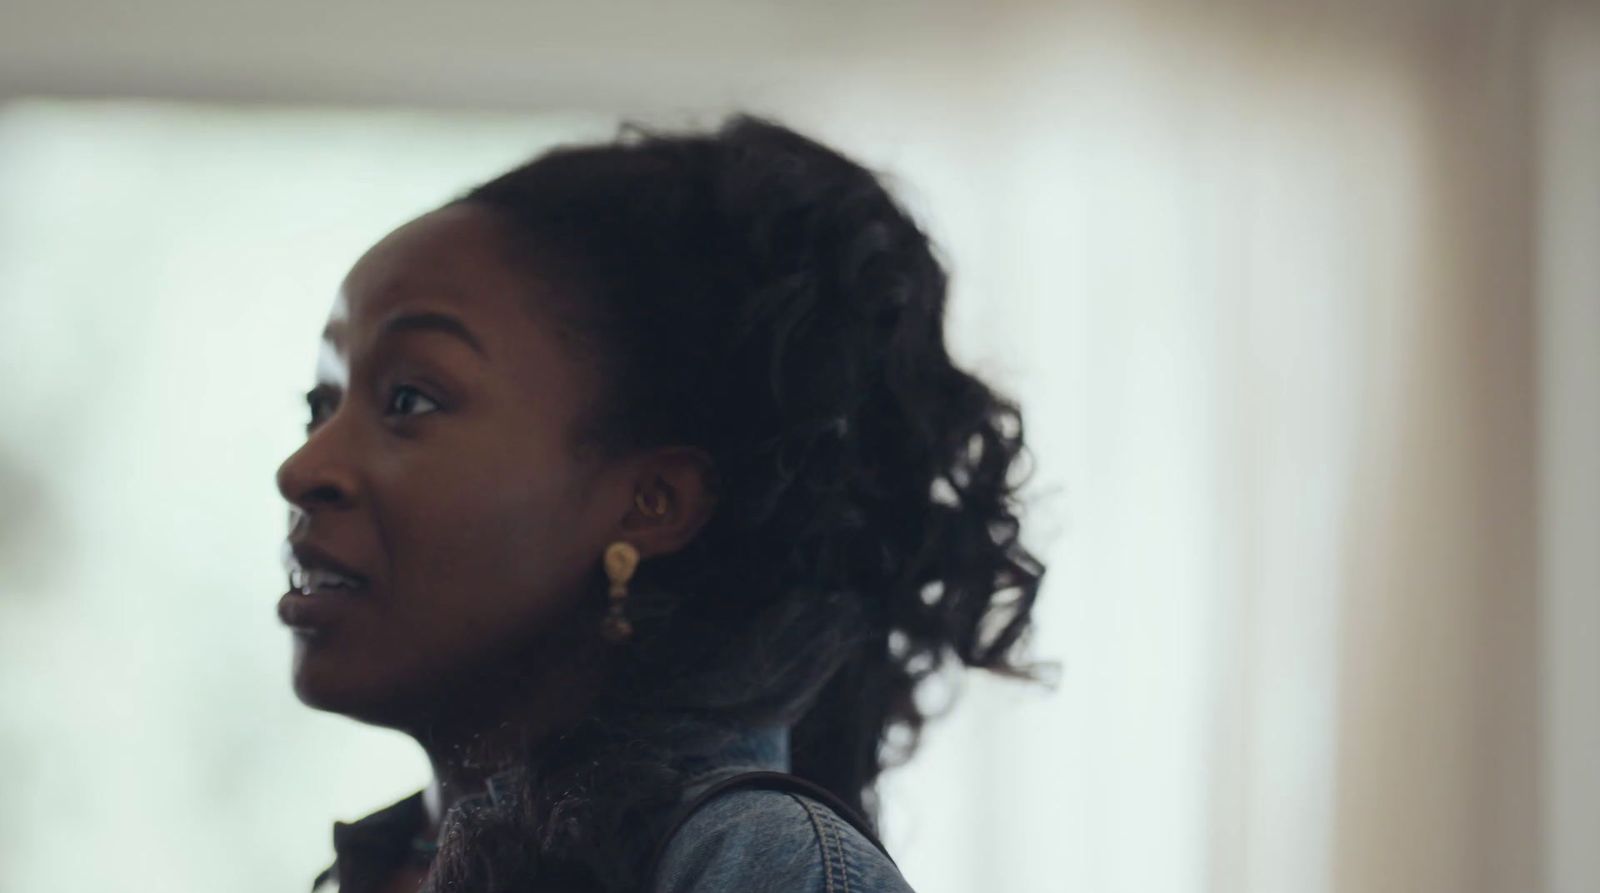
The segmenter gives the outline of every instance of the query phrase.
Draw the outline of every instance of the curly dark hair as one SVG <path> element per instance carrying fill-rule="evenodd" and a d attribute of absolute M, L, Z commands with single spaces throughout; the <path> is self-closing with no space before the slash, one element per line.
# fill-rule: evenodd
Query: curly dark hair
<path fill-rule="evenodd" d="M 744 724 L 789 725 L 794 771 L 874 816 L 874 785 L 882 769 L 911 755 L 928 714 L 913 695 L 950 660 L 1021 678 L 1035 673 L 1020 657 L 1044 567 L 1019 541 L 1018 494 L 1027 467 L 1020 408 L 951 360 L 942 335 L 948 278 L 927 237 L 872 173 L 836 152 L 768 120 L 740 114 L 709 133 L 673 134 L 626 126 L 613 143 L 558 147 L 455 200 L 494 211 L 505 223 L 515 259 L 557 287 L 559 307 L 543 307 L 599 372 L 605 395 L 582 430 L 582 447 L 607 451 L 663 444 L 697 445 L 713 459 L 719 487 L 715 514 L 689 547 L 641 566 L 628 601 L 635 637 L 616 652 L 599 702 L 577 729 L 529 747 L 525 787 L 506 803 L 453 811 L 429 885 L 432 890 L 522 890 L 532 877 L 544 888 L 617 891 L 636 889 L 667 812 L 684 788 L 683 755 L 714 746 Z"/>

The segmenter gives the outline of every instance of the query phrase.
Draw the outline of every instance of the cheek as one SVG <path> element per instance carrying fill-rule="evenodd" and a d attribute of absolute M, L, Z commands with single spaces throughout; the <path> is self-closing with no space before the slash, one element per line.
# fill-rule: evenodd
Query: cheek
<path fill-rule="evenodd" d="M 545 629 L 580 597 L 599 558 L 585 543 L 580 520 L 582 492 L 566 483 L 571 479 L 567 469 L 536 462 L 485 461 L 459 464 L 427 477 L 416 498 L 382 508 L 391 561 L 396 617 L 411 633 L 417 652 L 442 671 L 446 665 L 481 660 L 515 647 Z"/>
<path fill-rule="evenodd" d="M 304 702 L 396 728 L 444 699 L 455 699 L 485 673 L 540 656 L 539 637 L 574 621 L 567 610 L 585 598 L 602 605 L 606 595 L 599 581 L 604 519 L 582 469 L 537 430 L 521 431 L 498 420 L 387 453 L 367 468 L 368 493 L 361 513 L 372 531 L 374 553 L 381 556 L 380 581 L 370 606 L 352 614 L 337 636 L 296 658 L 296 689 Z"/>

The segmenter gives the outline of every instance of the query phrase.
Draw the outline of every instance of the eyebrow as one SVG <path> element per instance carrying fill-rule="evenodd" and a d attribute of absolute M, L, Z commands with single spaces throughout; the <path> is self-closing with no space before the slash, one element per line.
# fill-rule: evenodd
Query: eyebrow
<path fill-rule="evenodd" d="M 436 332 L 453 337 L 463 342 L 482 357 L 488 360 L 488 353 L 482 342 L 463 321 L 452 315 L 435 311 L 423 311 L 400 314 L 390 319 L 382 326 L 380 335 L 389 335 L 407 332 Z M 335 332 L 324 332 L 324 338 L 332 338 Z"/>

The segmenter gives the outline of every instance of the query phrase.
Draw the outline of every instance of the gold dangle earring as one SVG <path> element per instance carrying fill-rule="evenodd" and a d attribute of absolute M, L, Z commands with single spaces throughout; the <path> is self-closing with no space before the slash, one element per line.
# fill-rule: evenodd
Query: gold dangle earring
<path fill-rule="evenodd" d="M 629 638 L 633 632 L 631 624 L 624 613 L 624 605 L 627 595 L 627 585 L 635 571 L 639 558 L 637 548 L 624 541 L 616 541 L 607 548 L 604 555 L 604 569 L 610 581 L 609 609 L 602 626 L 602 635 L 608 642 L 619 643 Z"/>
<path fill-rule="evenodd" d="M 610 584 L 608 612 L 602 627 L 603 638 L 610 642 L 619 643 L 631 637 L 633 629 L 624 612 L 628 584 L 638 565 L 639 553 L 633 545 L 624 541 L 618 541 L 611 544 L 605 552 L 604 565 Z M 659 489 L 653 489 L 647 502 L 643 490 L 636 490 L 634 496 L 635 507 L 646 517 L 659 518 L 665 515 L 667 510 L 667 494 Z"/>

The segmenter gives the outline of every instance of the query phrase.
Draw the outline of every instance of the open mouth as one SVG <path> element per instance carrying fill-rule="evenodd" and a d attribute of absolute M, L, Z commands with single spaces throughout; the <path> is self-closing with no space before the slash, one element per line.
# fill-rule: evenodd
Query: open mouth
<path fill-rule="evenodd" d="M 289 570 L 289 589 L 304 595 L 312 595 L 337 591 L 349 592 L 365 588 L 367 582 L 362 578 L 323 568 L 296 568 Z"/>

